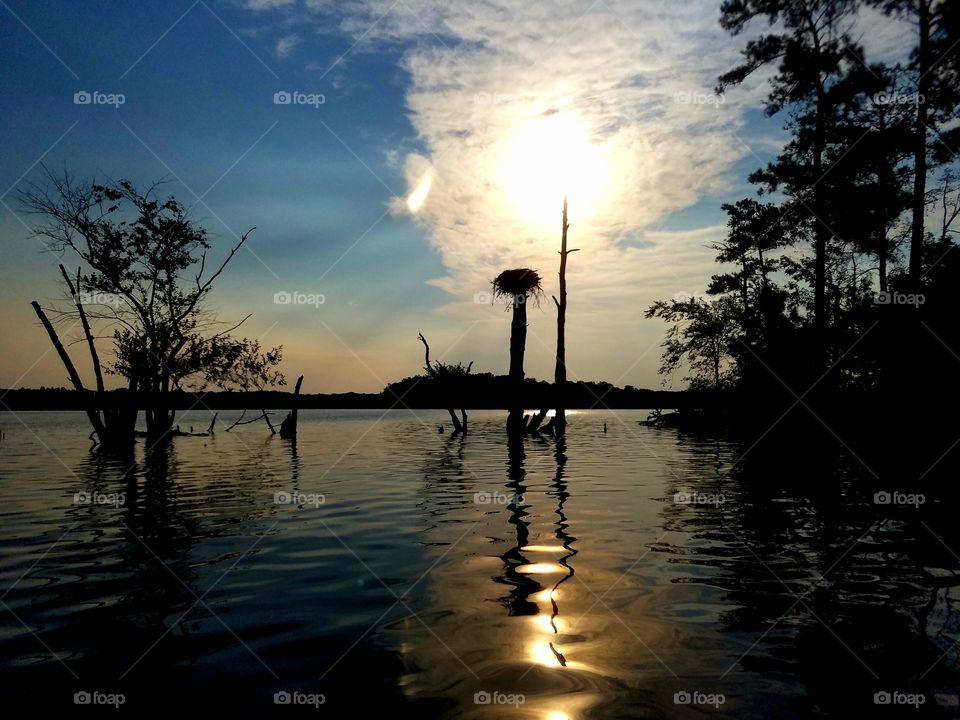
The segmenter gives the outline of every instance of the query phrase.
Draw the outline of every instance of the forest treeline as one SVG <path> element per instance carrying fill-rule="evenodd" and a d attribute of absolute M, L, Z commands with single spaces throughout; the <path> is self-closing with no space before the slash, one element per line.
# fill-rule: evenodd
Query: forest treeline
<path fill-rule="evenodd" d="M 668 323 L 661 373 L 687 371 L 691 387 L 733 391 L 738 399 L 731 410 L 765 428 L 790 407 L 815 424 L 887 420 L 901 432 L 906 425 L 957 435 L 951 409 L 958 399 L 960 255 L 956 254 L 960 189 L 956 165 L 960 134 L 960 3 L 937 0 L 728 0 L 722 4 L 721 25 L 734 37 L 751 34 L 742 47 L 742 63 L 719 78 L 717 93 L 732 93 L 754 73 L 773 71 L 764 107 L 767 116 L 786 130 L 786 140 L 774 159 L 748 176 L 754 192 L 725 206 L 728 234 L 715 246 L 718 269 L 700 295 L 657 301 L 645 314 Z M 869 10 L 882 12 L 902 29 L 903 59 L 893 64 L 868 55 L 855 32 L 858 16 Z"/>
<path fill-rule="evenodd" d="M 376 394 L 358 392 L 301 394 L 296 404 L 300 409 L 427 409 L 444 408 L 451 402 L 449 385 L 419 374 L 394 382 Z M 614 409 L 695 408 L 711 402 L 711 392 L 654 390 L 614 386 L 608 382 L 586 382 L 569 383 L 569 408 L 581 409 L 610 407 Z M 289 391 L 271 390 L 194 392 L 176 389 L 167 399 L 174 410 L 243 410 L 249 408 L 290 409 L 295 399 Z M 507 409 L 513 400 L 510 376 L 478 373 L 470 376 L 457 386 L 457 403 L 464 402 L 467 407 L 479 409 Z M 83 410 L 85 401 L 78 391 L 66 388 L 20 389 L 0 390 L 5 406 L 11 410 Z M 525 395 L 535 407 L 550 403 L 553 386 L 550 382 L 526 379 Z M 107 390 L 101 397 L 102 408 L 121 408 L 129 405 L 126 389 Z M 139 397 L 139 403 L 149 405 L 149 398 Z"/>

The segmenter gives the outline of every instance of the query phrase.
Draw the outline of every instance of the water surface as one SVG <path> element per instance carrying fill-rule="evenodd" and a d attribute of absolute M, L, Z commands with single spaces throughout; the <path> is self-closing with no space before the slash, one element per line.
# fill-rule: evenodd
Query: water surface
<path fill-rule="evenodd" d="M 201 707 L 261 715 L 286 713 L 274 697 L 324 703 L 314 712 L 341 718 L 371 711 L 452 718 L 764 718 L 849 717 L 851 712 L 914 717 L 958 715 L 956 576 L 960 540 L 949 502 L 929 496 L 920 507 L 875 504 L 873 487 L 853 457 L 810 458 L 809 450 L 761 454 L 729 440 L 640 427 L 645 411 L 581 412 L 571 416 L 565 446 L 544 438 L 508 445 L 501 412 L 473 412 L 467 437 L 451 437 L 445 412 L 302 411 L 296 448 L 256 424 L 223 432 L 235 414 L 222 412 L 215 436 L 177 438 L 169 449 L 146 454 L 141 444 L 132 463 L 89 453 L 85 418 L 79 413 L 4 413 L 0 423 L 7 436 L 0 446 L 0 663 L 3 705 L 75 711 L 75 692 L 124 693 L 126 710 Z M 211 415 L 195 411 L 177 418 L 182 430 L 206 428 Z M 902 704 L 911 693 L 924 699 L 918 710 Z M 891 705 L 874 704 L 877 693 L 890 692 Z"/>

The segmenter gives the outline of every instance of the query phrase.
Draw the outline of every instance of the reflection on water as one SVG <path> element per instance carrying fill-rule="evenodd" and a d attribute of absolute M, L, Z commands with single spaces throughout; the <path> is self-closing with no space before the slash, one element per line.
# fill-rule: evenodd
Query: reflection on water
<path fill-rule="evenodd" d="M 473 413 L 468 436 L 437 435 L 442 412 L 315 411 L 302 413 L 298 446 L 251 428 L 206 438 L 177 438 L 172 447 L 129 462 L 89 455 L 79 415 L 23 413 L 35 436 L 9 415 L 0 417 L 7 439 L 0 447 L 0 612 L 0 704 L 73 710 L 78 691 L 124 692 L 130 709 L 195 706 L 271 714 L 277 692 L 301 700 L 324 696 L 324 712 L 335 717 L 366 711 L 421 712 L 427 717 L 564 719 L 673 717 L 958 716 L 960 538 L 952 510 L 957 499 L 928 483 L 923 503 L 875 503 L 877 484 L 852 458 L 795 451 L 749 452 L 733 441 L 638 427 L 644 412 L 581 412 L 571 417 L 566 440 L 507 441 L 501 413 Z M 203 427 L 202 413 L 178 421 Z"/>

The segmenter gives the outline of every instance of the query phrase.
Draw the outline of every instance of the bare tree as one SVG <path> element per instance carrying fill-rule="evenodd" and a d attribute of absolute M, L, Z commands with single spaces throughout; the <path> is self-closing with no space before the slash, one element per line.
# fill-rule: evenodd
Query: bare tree
<path fill-rule="evenodd" d="M 460 363 L 454 365 L 446 364 L 436 360 L 431 363 L 429 346 L 422 333 L 417 334 L 425 349 L 425 369 L 429 377 L 437 381 L 438 387 L 452 400 L 458 389 L 461 381 L 470 373 L 472 366 L 472 361 L 465 367 Z M 454 429 L 454 433 L 467 433 L 467 415 L 464 408 L 460 408 L 461 418 L 458 418 L 453 408 L 449 406 L 448 410 Z"/>
<path fill-rule="evenodd" d="M 559 301 L 555 296 L 553 299 L 558 311 L 557 320 L 557 342 L 555 380 L 556 409 L 553 424 L 553 430 L 558 438 L 563 437 L 565 433 L 566 423 L 565 412 L 567 375 L 565 357 L 565 321 L 567 305 L 566 274 L 567 257 L 570 253 L 578 251 L 580 248 L 568 249 L 567 244 L 567 235 L 569 227 L 567 211 L 568 204 L 566 195 L 564 195 L 563 203 L 559 279 Z M 530 429 L 534 430 L 539 423 L 535 417 L 535 425 Z M 537 416 L 542 422 L 543 413 Z"/>

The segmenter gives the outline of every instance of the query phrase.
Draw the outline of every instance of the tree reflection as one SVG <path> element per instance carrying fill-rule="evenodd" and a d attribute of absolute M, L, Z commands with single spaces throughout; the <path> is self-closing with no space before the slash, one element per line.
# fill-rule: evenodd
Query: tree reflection
<path fill-rule="evenodd" d="M 717 631 L 734 638 L 742 650 L 714 659 L 727 681 L 749 687 L 763 677 L 797 677 L 795 713 L 819 711 L 844 714 L 874 707 L 875 692 L 896 690 L 926 694 L 929 711 L 937 691 L 956 686 L 957 645 L 953 643 L 960 621 L 950 602 L 950 587 L 960 584 L 960 562 L 950 549 L 958 539 L 949 503 L 931 502 L 914 508 L 875 503 L 876 481 L 857 459 L 831 448 L 799 448 L 794 444 L 770 446 L 748 453 L 728 443 L 720 458 L 694 454 L 683 474 L 696 492 L 717 492 L 716 476 L 723 476 L 724 503 L 718 506 L 665 504 L 665 527 L 688 536 L 687 542 L 671 551 L 690 571 L 674 581 L 702 587 L 705 594 L 719 587 L 729 608 L 720 614 Z"/>
<path fill-rule="evenodd" d="M 508 609 L 510 614 L 515 616 L 534 615 L 540 612 L 537 604 L 530 600 L 530 596 L 543 589 L 540 583 L 529 574 L 518 571 L 531 563 L 523 550 L 529 543 L 530 534 L 526 499 L 527 487 L 525 483 L 526 473 L 524 466 L 525 456 L 524 437 L 510 436 L 508 440 L 507 488 L 508 494 L 507 499 L 508 523 L 514 528 L 516 543 L 500 556 L 504 564 L 503 573 L 499 576 L 494 578 L 496 582 L 511 586 L 511 591 L 500 600 Z"/>

